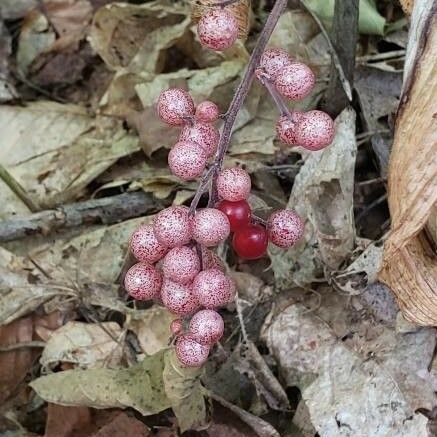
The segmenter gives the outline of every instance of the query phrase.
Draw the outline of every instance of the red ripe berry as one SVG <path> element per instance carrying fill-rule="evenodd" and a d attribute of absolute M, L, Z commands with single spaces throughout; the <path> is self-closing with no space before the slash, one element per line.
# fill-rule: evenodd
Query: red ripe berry
<path fill-rule="evenodd" d="M 216 51 L 221 51 L 232 46 L 238 37 L 238 23 L 234 16 L 227 10 L 220 8 L 214 8 L 204 13 L 198 23 L 197 29 L 200 42 L 203 46 Z"/>
<path fill-rule="evenodd" d="M 227 216 L 222 212 L 214 208 L 205 208 L 196 212 L 192 222 L 193 238 L 202 245 L 209 247 L 217 245 L 228 237 L 230 232 L 230 225 Z"/>
<path fill-rule="evenodd" d="M 210 123 L 215 122 L 218 118 L 220 112 L 218 106 L 214 102 L 210 101 L 203 101 L 198 105 L 196 109 L 195 116 L 196 120 L 201 122 Z"/>
<path fill-rule="evenodd" d="M 288 98 L 294 100 L 300 100 L 306 97 L 313 89 L 315 82 L 315 76 L 311 69 L 305 64 L 298 62 L 293 62 L 292 64 L 282 69 L 278 74 L 275 81 L 275 85 L 279 93 Z"/>
<path fill-rule="evenodd" d="M 224 323 L 223 319 L 217 311 L 205 309 L 207 310 L 202 310 L 193 315 L 189 327 L 189 331 L 192 338 L 199 343 L 205 345 L 211 345 L 217 342 L 223 336 L 224 328 Z"/>
<path fill-rule="evenodd" d="M 129 295 L 138 300 L 148 300 L 158 298 L 162 283 L 162 278 L 160 273 L 152 266 L 144 262 L 140 262 L 131 267 L 125 275 L 124 284 L 125 288 Z"/>
<path fill-rule="evenodd" d="M 199 303 L 190 286 L 179 284 L 173 281 L 166 279 L 164 279 L 161 290 L 161 298 L 164 305 L 169 311 L 180 316 L 188 315 L 191 314 L 199 308 Z"/>
<path fill-rule="evenodd" d="M 228 218 L 230 224 L 230 228 L 232 232 L 234 232 L 243 227 L 245 227 L 250 223 L 251 217 L 251 209 L 249 205 L 246 200 L 242 200 L 233 202 L 226 200 L 222 200 L 216 207 L 225 214 Z"/>
<path fill-rule="evenodd" d="M 176 143 L 168 154 L 168 161 L 169 167 L 172 173 L 181 179 L 186 181 L 194 179 L 201 175 L 205 168 L 207 161 L 207 156 L 204 149 L 198 144 L 192 141 L 187 140 L 183 140 Z"/>
<path fill-rule="evenodd" d="M 192 281 L 199 272 L 200 270 L 200 261 L 198 256 L 193 249 L 186 247 L 177 247 L 170 250 L 164 258 L 162 269 L 164 278 L 168 279 L 181 284 L 186 284 Z"/>
<path fill-rule="evenodd" d="M 209 269 L 201 272 L 197 275 L 193 282 L 193 291 L 201 306 L 209 309 L 216 308 L 226 305 L 234 299 L 235 293 L 235 286 L 232 280 L 226 276 L 224 273 L 217 269 Z"/>
<path fill-rule="evenodd" d="M 297 213 L 291 210 L 280 210 L 271 214 L 268 220 L 267 225 L 268 236 L 271 242 L 277 246 L 285 249 L 292 246 L 303 236 L 304 228 L 304 223 Z"/>
<path fill-rule="evenodd" d="M 159 117 L 165 122 L 171 125 L 182 125 L 186 123 L 186 119 L 193 116 L 195 111 L 194 103 L 188 92 L 182 89 L 176 88 L 169 88 L 161 93 L 158 99 L 157 108 Z"/>
<path fill-rule="evenodd" d="M 160 260 L 167 252 L 168 248 L 160 243 L 156 238 L 151 224 L 146 224 L 140 226 L 133 234 L 130 241 L 130 250 L 137 260 L 147 262 L 154 263 Z"/>
<path fill-rule="evenodd" d="M 259 66 L 263 69 L 265 73 L 269 76 L 270 80 L 275 80 L 281 69 L 285 67 L 290 65 L 293 61 L 292 57 L 284 49 L 280 48 L 270 48 L 265 50 L 261 57 Z"/>
<path fill-rule="evenodd" d="M 207 361 L 210 349 L 210 346 L 206 345 L 202 345 L 194 340 L 190 335 L 182 335 L 176 340 L 175 349 L 176 355 L 181 364 L 186 367 L 200 367 Z"/>
<path fill-rule="evenodd" d="M 228 168 L 221 171 L 217 179 L 217 188 L 218 194 L 221 199 L 232 201 L 234 202 L 247 199 L 249 196 L 251 188 L 251 180 L 249 174 L 244 170 L 238 167 L 231 168 Z"/>
<path fill-rule="evenodd" d="M 251 224 L 246 227 L 239 230 L 234 234 L 233 241 L 233 247 L 236 253 L 243 259 L 252 260 L 258 259 L 265 255 L 267 249 L 268 241 L 267 233 L 264 227 L 256 224 Z"/>
<path fill-rule="evenodd" d="M 334 123 L 331 117 L 323 111 L 314 110 L 306 113 L 299 122 L 296 128 L 296 140 L 298 144 L 306 149 L 313 151 L 321 150 L 329 145 L 333 140 L 335 134 Z"/>
<path fill-rule="evenodd" d="M 183 332 L 183 323 L 181 319 L 175 319 L 171 322 L 170 326 L 170 330 L 172 334 L 177 336 Z"/>
<path fill-rule="evenodd" d="M 188 208 L 181 206 L 172 206 L 160 211 L 155 217 L 153 223 L 153 228 L 155 236 L 160 243 L 169 247 L 178 247 L 186 245 L 191 240 L 192 234 L 191 219 Z"/>
<path fill-rule="evenodd" d="M 276 130 L 278 138 L 284 143 L 290 145 L 296 145 L 296 132 L 297 124 L 302 118 L 304 114 L 302 111 L 292 111 L 291 114 L 291 119 L 286 116 L 281 116 L 278 121 L 276 125 Z"/>
<path fill-rule="evenodd" d="M 217 150 L 218 145 L 220 137 L 219 131 L 210 123 L 201 122 L 197 121 L 191 126 L 188 125 L 183 128 L 180 135 L 180 140 L 189 141 L 194 142 L 201 146 L 204 151 L 208 157 L 212 156 Z"/>

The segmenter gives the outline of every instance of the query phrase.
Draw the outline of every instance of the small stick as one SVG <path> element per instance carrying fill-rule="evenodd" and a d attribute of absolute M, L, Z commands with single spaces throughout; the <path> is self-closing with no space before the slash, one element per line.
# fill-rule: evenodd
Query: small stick
<path fill-rule="evenodd" d="M 5 346 L 1 346 L 0 344 L 0 353 L 3 352 L 8 352 L 13 351 L 18 349 L 31 348 L 44 348 L 46 344 L 45 342 L 41 341 L 28 341 L 30 342 L 25 342 L 7 345 Z"/>

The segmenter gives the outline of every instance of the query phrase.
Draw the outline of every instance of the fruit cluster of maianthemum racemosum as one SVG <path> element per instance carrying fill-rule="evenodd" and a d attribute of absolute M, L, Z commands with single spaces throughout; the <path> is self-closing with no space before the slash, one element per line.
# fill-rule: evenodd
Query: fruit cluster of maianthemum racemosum
<path fill-rule="evenodd" d="M 155 300 L 180 317 L 171 323 L 170 330 L 174 337 L 177 357 L 183 366 L 199 367 L 207 360 L 211 347 L 222 337 L 224 329 L 223 319 L 217 310 L 233 301 L 236 293 L 235 285 L 226 272 L 224 264 L 212 249 L 232 236 L 232 247 L 236 254 L 243 259 L 253 260 L 265 256 L 269 242 L 283 249 L 291 248 L 303 235 L 303 221 L 293 210 L 281 210 L 273 212 L 265 223 L 254 216 L 247 200 L 251 190 L 251 178 L 243 168 L 235 167 L 222 169 L 223 156 L 229 144 L 220 143 L 220 133 L 214 124 L 221 118 L 219 109 L 213 101 L 202 101 L 196 107 L 188 91 L 171 87 L 160 94 L 157 104 L 157 111 L 161 120 L 170 125 L 181 129 L 179 139 L 169 152 L 168 163 L 171 172 L 184 181 L 193 180 L 202 177 L 195 199 L 189 208 L 184 206 L 172 206 L 161 211 L 154 218 L 153 223 L 140 226 L 130 238 L 130 251 L 139 262 L 129 269 L 125 277 L 125 290 L 136 300 Z M 289 110 L 283 99 L 302 100 L 312 91 L 315 81 L 314 74 L 308 66 L 295 60 L 282 48 L 268 48 L 260 57 L 255 74 L 271 95 L 281 114 L 276 125 L 277 136 L 283 143 L 315 151 L 322 149 L 331 143 L 334 135 L 334 122 L 325 112 L 315 110 L 307 112 Z M 205 12 L 198 23 L 198 36 L 203 46 L 213 50 L 223 50 L 233 45 L 238 36 L 238 24 L 233 15 L 224 8 L 216 7 Z M 207 187 L 211 186 L 208 206 L 198 210 L 197 203 Z"/>

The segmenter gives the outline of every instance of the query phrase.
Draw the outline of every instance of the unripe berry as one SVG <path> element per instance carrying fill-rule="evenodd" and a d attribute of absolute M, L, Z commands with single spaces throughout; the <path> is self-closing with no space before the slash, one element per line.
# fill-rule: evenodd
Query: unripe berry
<path fill-rule="evenodd" d="M 220 8 L 214 8 L 204 13 L 198 23 L 197 29 L 200 42 L 203 46 L 216 51 L 220 51 L 232 46 L 238 37 L 238 23 L 234 16 L 227 10 Z"/>
<path fill-rule="evenodd" d="M 201 146 L 204 151 L 208 157 L 212 156 L 217 150 L 218 145 L 220 137 L 219 131 L 215 128 L 212 124 L 203 122 L 196 121 L 192 126 L 186 125 L 182 130 L 180 136 L 180 141 L 182 140 L 194 142 Z"/>
<path fill-rule="evenodd" d="M 169 311 L 180 316 L 188 315 L 194 313 L 199 307 L 199 303 L 190 286 L 179 284 L 168 279 L 164 279 L 161 290 L 161 298 L 164 305 Z"/>
<path fill-rule="evenodd" d="M 313 151 L 321 150 L 329 145 L 333 141 L 335 133 L 334 123 L 331 117 L 323 111 L 313 110 L 306 113 L 299 122 L 296 128 L 296 140 L 298 144 L 306 149 Z"/>
<path fill-rule="evenodd" d="M 223 336 L 224 328 L 224 323 L 223 319 L 217 311 L 205 309 L 198 312 L 191 319 L 189 327 L 189 331 L 192 338 L 199 343 L 205 345 L 211 345 L 217 342 Z"/>
<path fill-rule="evenodd" d="M 148 300 L 160 297 L 159 296 L 162 283 L 162 278 L 160 273 L 152 266 L 147 263 L 141 262 L 131 267 L 127 272 L 125 276 L 124 283 L 125 288 L 129 295 L 138 300 Z"/>
<path fill-rule="evenodd" d="M 265 50 L 261 57 L 259 65 L 269 77 L 273 81 L 275 80 L 281 70 L 285 67 L 290 65 L 293 61 L 292 57 L 284 49 L 280 48 L 270 48 Z"/>
<path fill-rule="evenodd" d="M 227 216 L 222 212 L 214 208 L 205 208 L 196 212 L 192 222 L 193 238 L 202 245 L 209 247 L 217 245 L 228 237 L 230 232 L 230 225 Z"/>
<path fill-rule="evenodd" d="M 157 108 L 159 117 L 165 122 L 171 125 L 182 125 L 186 123 L 186 119 L 193 116 L 195 111 L 194 103 L 188 92 L 182 89 L 176 88 L 169 88 L 161 93 L 158 99 Z"/>
<path fill-rule="evenodd" d="M 181 206 L 172 206 L 161 211 L 154 217 L 153 224 L 154 233 L 158 241 L 162 244 L 168 247 L 178 247 L 186 245 L 191 240 L 192 234 L 191 220 L 188 208 Z"/>
<path fill-rule="evenodd" d="M 270 241 L 277 246 L 283 248 L 288 248 L 292 246 L 303 236 L 304 228 L 304 223 L 297 213 L 291 210 L 280 210 L 271 214 L 267 223 L 267 230 Z"/>
<path fill-rule="evenodd" d="M 147 262 L 154 263 L 160 260 L 167 252 L 168 248 L 160 243 L 156 238 L 151 224 L 146 224 L 140 226 L 133 234 L 130 241 L 130 250 L 137 260 Z"/>
<path fill-rule="evenodd" d="M 187 140 L 183 140 L 176 143 L 170 151 L 168 155 L 168 161 L 169 167 L 172 173 L 181 179 L 186 181 L 194 179 L 201 175 L 205 168 L 207 161 L 207 156 L 203 148 L 198 144 L 192 141 Z"/>
<path fill-rule="evenodd" d="M 195 114 L 195 119 L 201 122 L 210 123 L 215 122 L 218 118 L 220 112 L 218 106 L 214 102 L 210 101 L 203 101 L 197 106 Z"/>
<path fill-rule="evenodd" d="M 186 284 L 192 281 L 199 272 L 200 270 L 200 260 L 194 249 L 185 246 L 183 247 L 178 247 L 171 249 L 163 259 L 163 274 L 164 278 L 168 279 L 181 284 Z"/>
<path fill-rule="evenodd" d="M 220 307 L 228 304 L 234 299 L 235 293 L 235 286 L 232 280 L 219 270 L 217 269 L 210 269 L 200 272 L 193 281 L 193 291 L 201 306 L 210 309 Z"/>
<path fill-rule="evenodd" d="M 276 125 L 276 130 L 278 138 L 284 143 L 290 145 L 296 145 L 296 130 L 298 122 L 302 119 L 304 113 L 300 111 L 291 111 L 291 119 L 286 116 L 281 116 L 278 121 Z"/>
<path fill-rule="evenodd" d="M 182 335 L 176 340 L 175 349 L 176 355 L 181 364 L 186 367 L 200 367 L 207 361 L 210 349 L 210 346 L 206 345 L 202 345 L 194 340 L 190 335 Z"/>
<path fill-rule="evenodd" d="M 183 323 L 181 319 L 175 319 L 171 322 L 170 326 L 170 330 L 172 334 L 177 336 L 183 332 Z"/>
<path fill-rule="evenodd" d="M 249 174 L 244 170 L 238 167 L 234 167 L 232 168 L 228 168 L 221 171 L 217 179 L 217 188 L 218 194 L 221 199 L 227 200 L 235 202 L 236 201 L 248 199 L 251 189 L 251 180 Z"/>
<path fill-rule="evenodd" d="M 313 89 L 315 82 L 315 76 L 311 69 L 305 64 L 298 62 L 293 62 L 292 64 L 282 69 L 278 74 L 275 81 L 275 86 L 279 93 L 288 98 L 294 100 L 300 100 L 306 97 Z"/>
<path fill-rule="evenodd" d="M 250 260 L 258 259 L 265 255 L 268 244 L 268 240 L 267 233 L 264 227 L 256 224 L 251 224 L 235 232 L 232 243 L 233 248 L 240 258 Z"/>
<path fill-rule="evenodd" d="M 251 208 L 246 200 L 241 200 L 236 202 L 232 202 L 227 200 L 222 200 L 216 207 L 225 214 L 228 218 L 230 224 L 230 228 L 232 232 L 247 226 L 250 222 L 251 218 Z"/>

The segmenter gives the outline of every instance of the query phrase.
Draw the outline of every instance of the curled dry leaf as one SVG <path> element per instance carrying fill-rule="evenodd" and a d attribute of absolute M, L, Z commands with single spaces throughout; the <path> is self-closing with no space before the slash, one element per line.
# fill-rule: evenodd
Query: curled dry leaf
<path fill-rule="evenodd" d="M 77 364 L 80 368 L 114 367 L 120 363 L 123 351 L 124 335 L 119 325 L 114 322 L 103 322 L 99 324 L 86 323 L 71 321 L 55 331 L 50 337 L 43 351 L 40 362 L 44 367 L 53 367 L 62 362 Z"/>
<path fill-rule="evenodd" d="M 437 167 L 435 158 L 437 154 L 437 136 L 435 128 L 434 116 L 437 111 L 435 96 L 437 92 L 436 67 L 437 21 L 434 2 L 417 1 L 413 13 L 406 61 L 403 91 L 396 121 L 395 135 L 388 176 L 388 199 L 392 224 L 389 236 L 385 244 L 383 263 L 379 278 L 391 288 L 396 295 L 399 305 L 407 318 L 421 325 L 437 326 L 437 264 L 435 250 L 435 236 L 429 235 L 425 228 L 428 222 L 435 222 L 436 218 L 434 205 L 437 201 Z"/>

